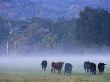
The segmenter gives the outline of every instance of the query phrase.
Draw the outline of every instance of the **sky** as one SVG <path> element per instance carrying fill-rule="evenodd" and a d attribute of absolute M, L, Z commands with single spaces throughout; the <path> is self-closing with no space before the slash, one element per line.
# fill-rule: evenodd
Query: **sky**
<path fill-rule="evenodd" d="M 97 7 L 104 8 L 106 10 L 110 11 L 110 0 L 0 0 L 0 16 L 11 18 L 18 18 L 25 19 L 27 17 L 35 17 L 35 16 L 43 18 L 51 18 L 64 17 L 66 18 L 77 17 L 80 11 L 84 9 L 85 6 Z"/>

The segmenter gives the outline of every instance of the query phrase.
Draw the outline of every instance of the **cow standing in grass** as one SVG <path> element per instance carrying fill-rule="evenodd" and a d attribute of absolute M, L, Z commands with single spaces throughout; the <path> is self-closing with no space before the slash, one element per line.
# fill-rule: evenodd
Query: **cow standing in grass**
<path fill-rule="evenodd" d="M 61 75 L 61 71 L 64 63 L 63 62 L 59 62 L 55 63 L 57 62 L 53 62 L 52 61 L 51 66 L 52 67 L 51 72 L 55 71 L 54 72 L 57 70 L 59 75 L 60 73 Z"/>
<path fill-rule="evenodd" d="M 100 62 L 98 65 L 99 74 L 103 74 L 105 67 L 106 64 Z"/>
<path fill-rule="evenodd" d="M 85 61 L 84 64 L 84 68 L 85 72 L 89 73 L 90 67 L 90 62 L 89 61 Z"/>
<path fill-rule="evenodd" d="M 91 62 L 90 65 L 90 73 L 96 75 L 96 64 Z"/>
<path fill-rule="evenodd" d="M 73 67 L 70 63 L 66 63 L 65 66 L 64 70 L 65 68 L 64 74 L 70 74 L 71 76 L 72 68 Z"/>
<path fill-rule="evenodd" d="M 42 61 L 41 65 L 42 67 L 42 71 L 46 71 L 47 63 L 47 61 L 45 59 L 44 61 Z"/>

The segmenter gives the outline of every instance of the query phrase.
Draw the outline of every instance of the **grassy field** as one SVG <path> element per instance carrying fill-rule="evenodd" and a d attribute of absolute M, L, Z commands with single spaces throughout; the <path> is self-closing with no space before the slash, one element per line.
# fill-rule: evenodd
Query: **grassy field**
<path fill-rule="evenodd" d="M 110 65 L 109 60 L 103 62 L 107 63 L 105 71 L 103 75 L 98 75 L 100 74 L 95 75 L 91 75 L 86 73 L 84 73 L 83 64 L 83 60 L 81 61 L 77 64 L 74 64 L 77 62 L 73 61 L 72 61 L 73 59 L 72 57 L 71 61 L 69 58 L 68 61 L 65 62 L 73 62 L 73 68 L 72 75 L 64 75 L 63 72 L 64 72 L 63 70 L 61 75 L 59 75 L 56 73 L 51 73 L 50 70 L 50 66 L 49 66 L 47 67 L 47 71 L 43 72 L 42 70 L 41 72 L 41 67 L 40 63 L 42 59 L 41 58 L 38 62 L 37 60 L 38 59 L 36 59 L 31 62 L 29 61 L 28 63 L 25 59 L 25 62 L 20 59 L 12 61 L 12 59 L 11 59 L 7 61 L 8 60 L 3 58 L 1 59 L 0 60 L 0 82 L 110 82 Z M 31 59 L 26 59 L 29 60 Z M 48 64 L 50 65 L 50 63 Z"/>
<path fill-rule="evenodd" d="M 107 71 L 102 75 L 97 75 L 99 74 L 95 75 L 92 75 L 84 73 L 79 73 L 75 72 L 71 75 L 64 75 L 63 73 L 60 75 L 59 75 L 56 73 L 51 73 L 48 71 L 44 72 L 40 71 L 35 72 L 37 71 L 26 72 L 25 70 L 25 72 L 21 71 L 17 72 L 2 72 L 1 70 L 0 77 L 0 82 L 110 82 L 110 71 L 107 72 Z"/>

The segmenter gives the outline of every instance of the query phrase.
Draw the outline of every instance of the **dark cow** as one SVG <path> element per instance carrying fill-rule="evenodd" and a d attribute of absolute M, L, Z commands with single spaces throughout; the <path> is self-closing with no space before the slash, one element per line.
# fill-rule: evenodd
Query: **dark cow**
<path fill-rule="evenodd" d="M 52 69 L 51 70 L 52 73 L 54 70 L 54 73 L 56 69 L 58 72 L 58 74 L 61 74 L 61 71 L 64 63 L 63 62 L 59 62 L 55 63 L 57 62 L 52 62 L 51 65 Z"/>
<path fill-rule="evenodd" d="M 103 74 L 105 67 L 106 64 L 100 62 L 98 65 L 99 74 Z"/>
<path fill-rule="evenodd" d="M 71 76 L 72 68 L 73 67 L 70 63 L 66 63 L 65 66 L 64 70 L 65 68 L 64 74 L 70 74 Z"/>
<path fill-rule="evenodd" d="M 90 73 L 96 75 L 96 64 L 91 62 L 90 65 Z"/>
<path fill-rule="evenodd" d="M 45 59 L 44 61 L 42 61 L 41 65 L 42 67 L 42 71 L 46 71 L 47 63 L 47 61 Z"/>
<path fill-rule="evenodd" d="M 88 61 L 84 62 L 84 68 L 85 72 L 89 73 L 90 67 L 90 63 L 91 62 Z"/>

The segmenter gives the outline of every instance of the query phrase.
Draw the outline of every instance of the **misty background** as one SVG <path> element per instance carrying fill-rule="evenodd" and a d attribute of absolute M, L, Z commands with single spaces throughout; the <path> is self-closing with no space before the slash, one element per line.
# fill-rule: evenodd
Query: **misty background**
<path fill-rule="evenodd" d="M 20 74 L 24 75 L 27 74 L 38 75 L 39 77 L 42 73 L 45 76 L 47 72 L 42 72 L 41 67 L 41 61 L 45 60 L 43 59 L 47 60 L 48 64 L 47 68 L 48 74 L 52 75 L 51 74 L 51 62 L 54 62 L 61 61 L 65 63 L 71 63 L 73 66 L 73 70 L 72 72 L 73 74 L 78 73 L 83 73 L 85 72 L 83 66 L 84 61 L 87 61 L 94 62 L 96 65 L 97 66 L 99 62 L 103 62 L 107 64 L 105 67 L 105 73 L 108 73 L 110 67 L 110 63 L 109 56 L 82 56 L 84 57 L 78 56 L 62 56 L 64 57 L 60 56 L 43 56 L 41 57 L 1 57 L 0 60 L 0 73 L 3 74 L 8 74 L 6 75 L 10 74 L 13 75 L 15 73 L 19 75 Z M 64 68 L 63 66 L 63 68 L 62 71 L 63 69 L 62 73 L 63 75 Z M 97 69 L 97 73 L 98 73 L 98 69 L 96 68 Z"/>

